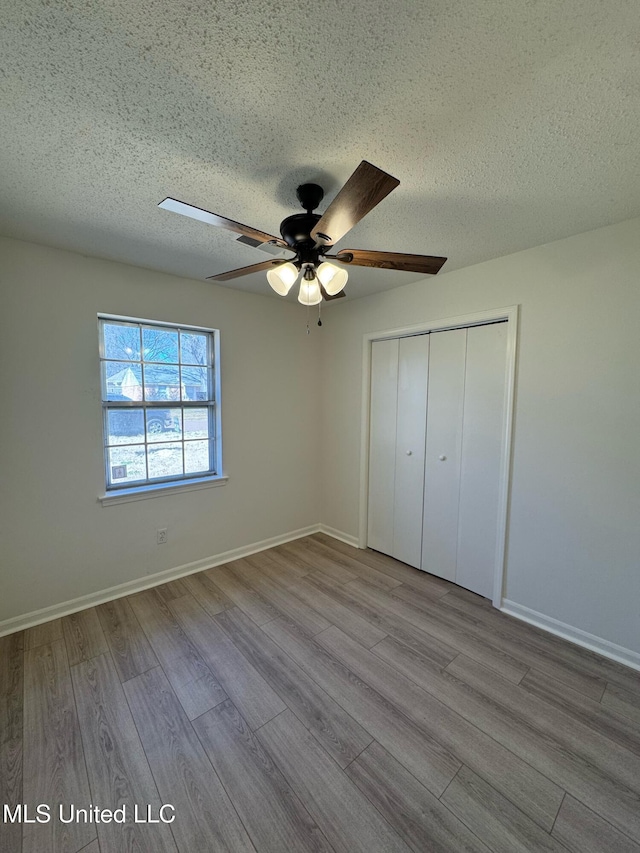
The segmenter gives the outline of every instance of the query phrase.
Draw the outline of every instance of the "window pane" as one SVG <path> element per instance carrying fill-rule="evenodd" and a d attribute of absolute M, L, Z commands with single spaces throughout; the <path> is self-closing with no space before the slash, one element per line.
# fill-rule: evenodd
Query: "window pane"
<path fill-rule="evenodd" d="M 182 332 L 180 337 L 181 341 L 181 360 L 183 364 L 207 365 L 207 337 L 203 334 Z"/>
<path fill-rule="evenodd" d="M 142 401 L 142 370 L 141 365 L 133 362 L 115 362 L 105 361 L 104 366 L 104 399 L 108 401 Z"/>
<path fill-rule="evenodd" d="M 148 447 L 148 460 L 149 478 L 164 478 L 183 474 L 182 442 L 172 442 L 170 443 L 159 444 Z"/>
<path fill-rule="evenodd" d="M 159 442 L 182 438 L 182 423 L 181 410 L 178 408 L 158 409 L 155 408 L 146 410 L 147 433 L 147 442 Z"/>
<path fill-rule="evenodd" d="M 176 331 L 156 327 L 156 328 L 143 328 L 143 360 L 157 362 L 178 363 L 178 332 Z"/>
<path fill-rule="evenodd" d="M 181 387 L 182 399 L 196 401 L 205 401 L 209 399 L 208 388 L 208 369 L 205 367 L 189 366 L 182 366 L 182 382 Z"/>
<path fill-rule="evenodd" d="M 146 469 L 145 448 L 144 444 L 125 447 L 113 447 L 108 450 L 109 477 L 110 483 L 115 486 L 124 485 L 146 480 L 147 474 Z"/>
<path fill-rule="evenodd" d="M 144 399 L 149 401 L 180 400 L 180 375 L 178 366 L 164 365 L 152 365 L 144 364 L 144 390 L 145 394 Z"/>
<path fill-rule="evenodd" d="M 101 374 L 104 410 L 103 415 L 107 489 L 170 481 L 213 472 L 218 449 L 213 409 L 218 380 L 217 368 L 211 362 L 217 332 L 161 325 L 145 319 L 101 319 Z"/>
<path fill-rule="evenodd" d="M 104 322 L 104 340 L 105 358 L 109 359 L 132 360 L 140 360 L 140 330 L 138 326 Z"/>
<path fill-rule="evenodd" d="M 185 464 L 185 474 L 205 472 L 209 470 L 209 449 L 210 441 L 196 440 L 198 441 L 189 441 L 185 442 L 184 454 Z"/>
<path fill-rule="evenodd" d="M 204 408 L 185 408 L 183 411 L 184 437 L 187 439 L 209 438 L 209 422 L 208 409 Z"/>
<path fill-rule="evenodd" d="M 108 428 L 107 442 L 109 445 L 124 444 L 131 444 L 144 441 L 144 413 L 142 409 L 128 409 L 108 410 L 107 414 Z"/>

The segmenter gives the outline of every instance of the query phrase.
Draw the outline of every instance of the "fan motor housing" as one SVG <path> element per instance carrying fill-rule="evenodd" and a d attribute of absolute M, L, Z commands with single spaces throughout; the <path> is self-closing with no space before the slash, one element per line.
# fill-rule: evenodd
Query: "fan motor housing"
<path fill-rule="evenodd" d="M 310 236 L 311 231 L 321 217 L 319 214 L 309 213 L 302 213 L 300 214 L 295 214 L 284 219 L 280 226 L 280 233 L 287 244 L 296 250 L 305 244 L 315 245 L 315 241 Z"/>

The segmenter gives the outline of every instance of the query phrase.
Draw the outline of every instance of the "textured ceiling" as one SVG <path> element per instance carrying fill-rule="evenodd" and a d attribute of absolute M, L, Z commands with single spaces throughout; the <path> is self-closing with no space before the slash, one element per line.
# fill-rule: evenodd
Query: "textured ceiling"
<path fill-rule="evenodd" d="M 1 0 L 0 43 L 0 233 L 196 278 L 267 259 L 262 252 L 236 243 L 233 234 L 156 208 L 168 195 L 275 234 L 283 217 L 298 211 L 295 186 L 309 179 L 325 186 L 327 203 L 363 157 L 397 177 L 402 184 L 338 245 L 449 256 L 443 272 L 640 215 L 640 7 L 637 0 L 487 0 L 475 4 L 466 0 L 341 2 L 210 0 Z M 348 289 L 351 298 L 418 280 L 416 274 L 352 269 Z M 229 282 L 230 287 L 269 293 L 263 273 Z"/>

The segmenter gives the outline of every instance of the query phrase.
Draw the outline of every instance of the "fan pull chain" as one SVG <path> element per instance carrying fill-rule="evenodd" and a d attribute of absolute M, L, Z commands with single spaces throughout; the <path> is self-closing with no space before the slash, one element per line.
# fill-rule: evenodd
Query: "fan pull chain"
<path fill-rule="evenodd" d="M 322 300 L 318 305 L 318 319 L 317 324 L 320 328 L 322 326 L 321 311 Z"/>
<path fill-rule="evenodd" d="M 309 317 L 310 313 L 310 307 L 311 306 L 307 305 L 307 313 L 306 328 L 306 332 L 308 336 L 310 333 Z"/>

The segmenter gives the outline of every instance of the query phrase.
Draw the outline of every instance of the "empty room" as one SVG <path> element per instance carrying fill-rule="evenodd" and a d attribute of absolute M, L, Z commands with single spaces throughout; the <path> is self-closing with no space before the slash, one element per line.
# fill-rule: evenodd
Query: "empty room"
<path fill-rule="evenodd" d="M 0 21 L 0 853 L 524 853 L 640 853 L 640 7 L 629 0 L 356 3 L 44 0 L 3 0 Z"/>

